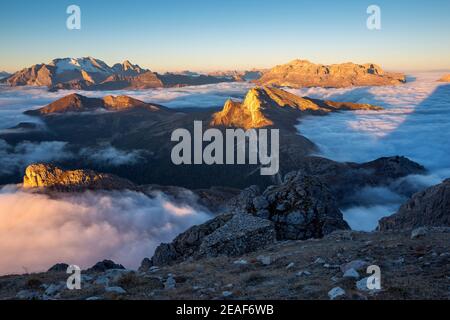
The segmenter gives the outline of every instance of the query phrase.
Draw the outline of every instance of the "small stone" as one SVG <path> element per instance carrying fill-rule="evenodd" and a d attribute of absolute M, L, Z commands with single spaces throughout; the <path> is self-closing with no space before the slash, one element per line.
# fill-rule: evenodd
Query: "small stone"
<path fill-rule="evenodd" d="M 314 262 L 314 264 L 324 264 L 327 262 L 322 258 L 321 257 L 317 258 Z"/>
<path fill-rule="evenodd" d="M 306 270 L 303 270 L 298 272 L 297 271 L 296 276 L 302 277 L 303 276 L 310 276 L 311 274 L 312 273 Z"/>
<path fill-rule="evenodd" d="M 271 257 L 269 256 L 258 256 L 257 259 L 261 264 L 266 265 L 266 266 L 271 264 Z"/>
<path fill-rule="evenodd" d="M 105 291 L 118 294 L 126 294 L 126 291 L 121 287 L 116 286 L 112 287 L 107 287 L 106 286 Z"/>
<path fill-rule="evenodd" d="M 176 286 L 176 281 L 172 275 L 169 275 L 165 283 L 164 284 L 165 289 L 174 289 Z"/>
<path fill-rule="evenodd" d="M 290 263 L 286 266 L 286 269 L 290 269 L 294 267 L 295 263 L 292 262 Z"/>
<path fill-rule="evenodd" d="M 90 301 L 94 301 L 101 300 L 101 298 L 97 296 L 91 296 L 93 297 L 89 297 L 85 300 Z"/>
<path fill-rule="evenodd" d="M 151 273 L 155 273 L 155 272 L 159 271 L 159 267 L 155 266 L 151 266 L 153 267 L 150 267 L 148 271 Z"/>
<path fill-rule="evenodd" d="M 238 260 L 234 261 L 234 264 L 239 265 L 245 265 L 249 263 L 245 260 L 243 259 Z"/>
<path fill-rule="evenodd" d="M 366 277 L 356 282 L 356 286 L 358 290 L 363 291 L 370 291 L 370 290 L 367 285 L 367 280 L 368 282 L 369 277 Z"/>
<path fill-rule="evenodd" d="M 345 273 L 347 270 L 351 269 L 355 269 L 356 271 L 360 271 L 364 269 L 364 268 L 368 266 L 368 262 L 363 260 L 353 260 L 353 261 L 343 264 L 340 267 L 341 272 Z"/>
<path fill-rule="evenodd" d="M 230 291 L 223 291 L 222 294 L 223 297 L 229 297 L 233 295 L 234 294 Z"/>
<path fill-rule="evenodd" d="M 350 269 L 348 269 L 343 275 L 344 278 L 352 278 L 359 279 L 360 277 L 359 273 L 354 269 L 352 268 Z"/>
<path fill-rule="evenodd" d="M 342 296 L 345 296 L 346 293 L 345 290 L 339 287 L 336 287 L 332 289 L 328 292 L 328 297 L 332 300 L 334 300 Z"/>
<path fill-rule="evenodd" d="M 413 230 L 412 229 L 411 235 L 411 239 L 417 239 L 426 236 L 428 232 L 428 229 L 425 227 L 420 227 Z"/>

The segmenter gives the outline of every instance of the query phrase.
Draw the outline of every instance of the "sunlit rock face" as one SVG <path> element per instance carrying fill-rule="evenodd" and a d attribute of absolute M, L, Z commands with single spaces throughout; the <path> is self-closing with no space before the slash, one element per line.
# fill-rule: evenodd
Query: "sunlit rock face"
<path fill-rule="evenodd" d="M 45 188 L 50 190 L 71 192 L 89 190 L 117 190 L 128 189 L 132 190 L 137 188 L 129 181 L 110 174 L 98 173 L 91 170 L 70 170 L 66 171 L 49 164 L 34 164 L 26 167 L 23 183 L 23 188 Z"/>
<path fill-rule="evenodd" d="M 260 85 L 272 85 L 296 88 L 307 87 L 331 87 L 338 88 L 354 86 L 366 86 L 397 85 L 405 82 L 405 77 L 403 74 L 386 72 L 378 65 L 369 63 L 361 65 L 352 63 L 335 64 L 331 65 L 314 64 L 306 60 L 295 60 L 286 64 L 277 66 L 262 75 L 261 79 L 254 81 Z"/>
<path fill-rule="evenodd" d="M 440 82 L 450 82 L 450 74 L 445 74 L 447 75 L 441 76 L 443 77 L 438 80 Z"/>
<path fill-rule="evenodd" d="M 221 111 L 214 114 L 210 125 L 217 126 L 237 127 L 246 129 L 253 128 L 260 128 L 274 125 L 274 119 L 281 116 L 285 116 L 287 112 L 298 113 L 297 116 L 302 112 L 318 114 L 326 114 L 330 112 L 341 110 L 379 110 L 383 108 L 366 104 L 361 104 L 323 100 L 311 99 L 307 97 L 300 97 L 279 88 L 265 86 L 253 88 L 249 90 L 243 102 L 237 102 L 232 100 L 228 100 Z"/>

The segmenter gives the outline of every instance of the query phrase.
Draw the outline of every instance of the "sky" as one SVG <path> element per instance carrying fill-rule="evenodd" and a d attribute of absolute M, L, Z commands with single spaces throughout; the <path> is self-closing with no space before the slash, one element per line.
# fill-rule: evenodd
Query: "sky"
<path fill-rule="evenodd" d="M 58 0 L 16 1 L 2 1 L 0 13 L 0 69 L 11 72 L 38 63 L 49 63 L 53 58 L 93 56 L 113 65 L 126 59 L 157 72 L 186 70 L 203 71 L 260 68 L 266 68 L 298 58 L 326 64 L 352 61 L 356 63 L 374 62 L 387 69 L 401 71 L 450 69 L 450 0 L 419 1 L 415 0 L 347 0 L 343 1 L 323 0 L 312 1 L 300 0 L 281 0 L 277 1 L 261 0 L 167 0 L 163 1 L 135 0 L 122 1 L 114 0 Z M 381 30 L 370 30 L 366 28 L 367 6 L 377 4 L 381 9 Z M 66 29 L 67 7 L 74 4 L 81 8 L 81 30 L 70 30 Z"/>

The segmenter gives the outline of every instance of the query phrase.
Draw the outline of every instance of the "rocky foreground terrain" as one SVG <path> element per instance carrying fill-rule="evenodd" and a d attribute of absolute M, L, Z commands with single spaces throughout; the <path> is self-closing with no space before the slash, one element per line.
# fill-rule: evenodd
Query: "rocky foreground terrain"
<path fill-rule="evenodd" d="M 301 88 L 302 87 L 331 87 L 340 88 L 354 86 L 369 86 L 392 85 L 397 85 L 405 83 L 406 79 L 403 74 L 386 72 L 379 66 L 375 64 L 366 64 L 362 65 L 351 63 L 346 63 L 329 65 L 315 64 L 305 60 L 294 60 L 287 64 L 276 66 L 267 72 L 259 79 L 254 82 L 260 85 L 271 85 L 283 87 Z"/>
<path fill-rule="evenodd" d="M 222 256 L 194 261 L 186 261 L 172 266 L 154 267 L 139 271 L 128 270 L 110 261 L 103 261 L 82 273 L 81 290 L 68 290 L 66 286 L 66 265 L 56 265 L 45 273 L 0 277 L 0 299 L 75 299 L 79 300 L 118 299 L 359 299 L 450 299 L 450 237 L 449 228 L 429 228 L 421 231 L 419 236 L 410 231 L 365 233 L 350 231 L 337 231 L 321 239 L 281 241 L 251 253 L 233 257 Z M 368 290 L 366 285 L 367 265 L 378 265 L 381 270 L 381 290 Z"/>

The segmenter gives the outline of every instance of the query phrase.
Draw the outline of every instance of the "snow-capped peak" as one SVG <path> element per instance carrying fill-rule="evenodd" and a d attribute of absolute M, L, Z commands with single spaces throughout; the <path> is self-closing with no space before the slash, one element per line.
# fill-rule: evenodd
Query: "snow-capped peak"
<path fill-rule="evenodd" d="M 108 74 L 112 73 L 112 69 L 104 62 L 98 59 L 90 57 L 85 57 L 83 58 L 70 58 L 56 59 L 52 61 L 51 65 L 56 66 L 57 73 L 61 73 L 67 71 L 75 70 L 79 70 L 79 71 L 83 70 L 89 73 L 93 72 L 98 73 L 104 73 Z"/>

